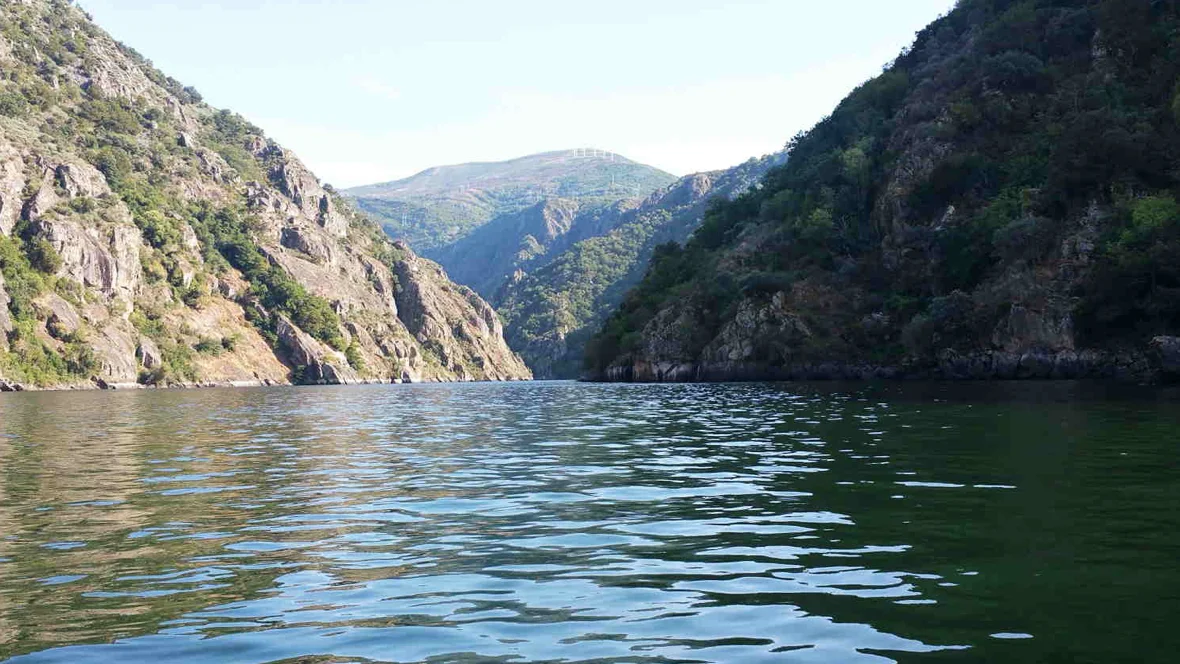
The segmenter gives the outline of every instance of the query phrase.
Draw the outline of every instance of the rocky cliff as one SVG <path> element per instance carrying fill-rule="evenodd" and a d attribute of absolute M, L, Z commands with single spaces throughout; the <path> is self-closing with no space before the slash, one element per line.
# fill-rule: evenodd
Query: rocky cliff
<path fill-rule="evenodd" d="M 108 37 L 80 10 L 61 0 L 20 0 L 0 6 L 0 336 L 0 384 L 33 387 L 258 383 L 524 379 L 531 373 L 504 343 L 499 323 L 481 298 L 451 283 L 439 267 L 394 244 L 314 176 L 296 157 L 238 116 L 205 106 L 196 92 L 159 73 L 144 58 Z"/>
<path fill-rule="evenodd" d="M 588 365 L 591 378 L 621 380 L 718 380 L 893 377 L 995 378 L 1175 377 L 1177 334 L 1180 330 L 1180 182 L 1175 165 L 1180 157 L 1180 58 L 1180 16 L 1175 5 L 1144 0 L 965 0 L 933 24 L 882 75 L 858 88 L 823 122 L 791 142 L 789 163 L 768 173 L 759 188 L 709 210 L 702 225 L 686 243 L 657 250 L 647 273 L 589 346 Z"/>

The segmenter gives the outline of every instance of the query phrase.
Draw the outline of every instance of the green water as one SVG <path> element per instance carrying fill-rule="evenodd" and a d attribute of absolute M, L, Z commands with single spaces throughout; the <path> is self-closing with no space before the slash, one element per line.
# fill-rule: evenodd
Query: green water
<path fill-rule="evenodd" d="M 0 660 L 19 662 L 977 662 L 1174 662 L 1180 645 L 1180 395 L 1175 391 L 1087 384 L 629 386 L 538 384 L 0 395 Z"/>

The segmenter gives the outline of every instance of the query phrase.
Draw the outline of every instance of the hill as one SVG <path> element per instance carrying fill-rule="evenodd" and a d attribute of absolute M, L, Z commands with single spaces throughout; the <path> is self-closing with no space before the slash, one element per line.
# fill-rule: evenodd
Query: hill
<path fill-rule="evenodd" d="M 756 190 L 710 208 L 702 225 L 684 245 L 666 244 L 656 250 L 648 272 L 592 342 L 587 362 L 591 378 L 627 380 L 714 380 L 928 376 L 957 378 L 1148 377 L 1178 370 L 1180 321 L 1180 183 L 1175 165 L 1180 154 L 1180 25 L 1176 3 L 1139 0 L 961 0 L 952 12 L 928 26 L 883 74 L 857 89 L 824 121 L 792 142 L 788 164 L 770 172 Z"/>
<path fill-rule="evenodd" d="M 569 228 L 558 243 L 550 239 L 539 259 L 532 257 L 528 247 L 521 249 L 519 268 L 489 296 L 506 321 L 506 335 L 509 342 L 540 378 L 573 378 L 579 376 L 586 342 L 641 277 L 656 245 L 670 241 L 684 241 L 701 222 L 707 202 L 716 197 L 731 198 L 752 187 L 767 170 L 783 161 L 784 155 L 778 154 L 752 160 L 731 169 L 688 176 L 640 201 L 625 203 L 566 218 L 564 224 L 549 224 L 545 228 Z M 494 227 L 490 223 L 470 238 Z"/>
<path fill-rule="evenodd" d="M 548 199 L 595 200 L 609 202 L 631 197 L 639 198 L 675 180 L 674 176 L 608 152 L 587 149 L 549 152 L 496 163 L 476 163 L 436 167 L 399 181 L 353 188 L 343 192 L 355 200 L 357 206 L 377 219 L 392 237 L 406 241 L 416 250 L 427 254 L 463 238 L 480 226 L 498 217 L 519 212 Z"/>
<path fill-rule="evenodd" d="M 207 107 L 197 92 L 163 75 L 141 56 L 110 38 L 80 10 L 64 0 L 18 0 L 0 5 L 0 302 L 0 389 L 135 384 L 162 385 L 528 378 L 529 372 L 505 344 L 497 314 L 470 290 L 449 282 L 440 267 L 395 243 L 320 182 L 290 153 L 237 115 Z"/>

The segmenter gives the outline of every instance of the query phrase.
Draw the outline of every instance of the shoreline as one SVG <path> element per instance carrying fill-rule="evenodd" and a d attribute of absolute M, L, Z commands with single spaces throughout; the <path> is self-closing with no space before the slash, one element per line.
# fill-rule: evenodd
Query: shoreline
<path fill-rule="evenodd" d="M 752 362 L 718 362 L 676 361 L 654 362 L 639 360 L 613 365 L 604 371 L 581 378 L 583 382 L 612 383 L 701 383 L 811 381 L 991 381 L 1068 381 L 1089 380 L 1164 384 L 1180 381 L 1180 338 L 1160 337 L 1152 341 L 1152 352 L 1091 350 L 1035 351 L 1025 352 L 985 351 L 962 353 L 948 349 L 940 352 L 936 358 L 909 361 L 893 365 L 837 360 L 773 366 Z"/>
<path fill-rule="evenodd" d="M 44 386 L 30 385 L 9 381 L 0 377 L 0 394 L 81 392 L 176 391 L 222 389 L 325 387 L 331 386 L 340 387 L 376 385 L 399 385 L 422 384 L 531 382 L 522 379 L 514 380 L 446 381 L 442 380 L 404 381 L 400 379 L 385 380 L 373 379 L 332 383 L 296 383 L 265 380 L 196 382 L 164 385 L 160 386 L 135 383 L 112 383 L 97 379 L 64 385 Z"/>

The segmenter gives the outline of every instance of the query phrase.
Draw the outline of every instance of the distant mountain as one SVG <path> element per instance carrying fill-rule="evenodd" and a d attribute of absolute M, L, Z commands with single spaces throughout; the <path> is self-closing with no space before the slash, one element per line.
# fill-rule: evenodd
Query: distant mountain
<path fill-rule="evenodd" d="M 550 199 L 594 200 L 602 204 L 628 198 L 641 198 L 674 181 L 675 177 L 658 169 L 637 163 L 615 154 L 598 150 L 578 149 L 537 154 L 503 162 L 465 164 L 432 168 L 406 179 L 354 188 L 343 192 L 355 201 L 358 207 L 377 219 L 392 238 L 405 240 L 414 249 L 428 256 L 436 249 L 460 240 L 482 225 L 498 217 L 519 212 Z"/>
<path fill-rule="evenodd" d="M 507 279 L 501 278 L 498 290 L 487 292 L 489 281 L 476 285 L 464 280 L 473 277 L 462 270 L 452 273 L 452 278 L 482 290 L 506 320 L 506 335 L 511 346 L 520 354 L 539 378 L 574 378 L 580 373 L 586 342 L 642 276 L 656 246 L 666 242 L 682 242 L 700 225 L 709 200 L 731 198 L 753 187 L 768 170 L 785 161 L 785 153 L 775 153 L 726 170 L 687 176 L 639 201 L 622 202 L 608 207 L 583 210 L 552 202 L 506 219 L 503 224 L 489 223 L 463 242 L 451 246 L 477 255 L 493 244 L 481 241 L 484 233 L 530 238 L 521 243 L 517 271 Z M 531 238 L 545 238 L 533 244 Z"/>
<path fill-rule="evenodd" d="M 430 251 L 430 256 L 446 268 L 451 278 L 472 288 L 490 301 L 514 275 L 528 272 L 548 262 L 577 241 L 606 233 L 622 222 L 624 213 L 635 208 L 643 200 L 637 198 L 615 201 L 597 198 L 551 198 L 522 210 L 498 216 L 458 241 Z"/>

